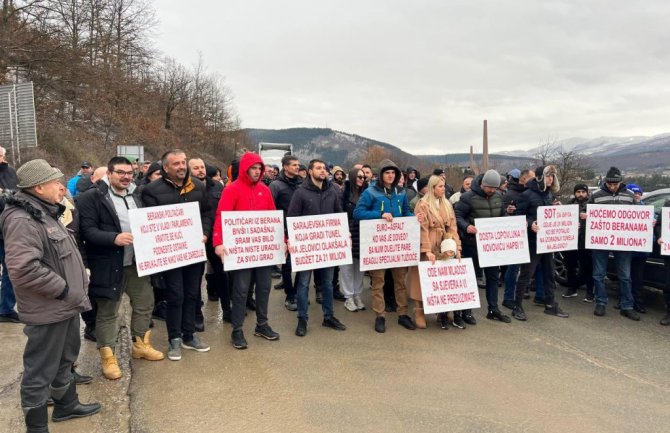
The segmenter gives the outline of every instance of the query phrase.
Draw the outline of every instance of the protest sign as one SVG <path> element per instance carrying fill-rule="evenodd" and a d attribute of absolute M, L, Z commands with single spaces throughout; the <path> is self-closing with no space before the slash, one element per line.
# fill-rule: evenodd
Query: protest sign
<path fill-rule="evenodd" d="M 525 263 L 530 262 L 527 228 L 525 216 L 508 216 L 510 217 L 482 218 L 475 219 L 476 235 L 479 264 L 481 268 L 496 266 Z"/>
<path fill-rule="evenodd" d="M 418 266 L 423 303 L 424 313 L 429 314 L 475 308 L 480 308 L 480 302 L 474 266 L 471 258 L 463 258 L 460 262 L 455 259 L 443 261 L 437 260 L 434 265 L 429 261 L 420 261 Z"/>
<path fill-rule="evenodd" d="M 540 206 L 537 210 L 537 223 L 539 230 L 537 233 L 537 254 L 550 253 L 559 251 L 574 250 L 578 249 L 579 213 L 579 205 L 554 206 Z"/>
<path fill-rule="evenodd" d="M 181 267 L 191 264 L 206 261 L 205 245 L 202 241 L 203 233 L 198 202 L 177 204 L 128 210 L 129 216 L 137 269 L 139 277 Z"/>
<path fill-rule="evenodd" d="M 361 271 L 411 266 L 418 265 L 420 250 L 420 224 L 415 216 L 394 218 L 392 223 L 382 219 L 360 220 L 360 267 Z"/>
<path fill-rule="evenodd" d="M 227 211 L 221 212 L 222 232 L 223 243 L 227 252 L 224 258 L 223 266 L 225 271 L 244 269 L 281 264 L 285 263 L 284 229 L 283 224 L 283 211 Z"/>
<path fill-rule="evenodd" d="M 593 249 L 615 251 L 632 251 L 651 252 L 653 247 L 653 226 L 654 210 L 653 206 L 626 205 L 605 205 L 587 204 L 586 235 L 586 249 Z"/>
<path fill-rule="evenodd" d="M 352 258 L 351 243 L 347 213 L 337 213 L 335 214 L 327 214 L 287 218 L 289 249 L 291 256 L 291 263 L 293 272 L 297 272 L 349 264 L 353 263 Z"/>
<path fill-rule="evenodd" d="M 663 241 L 660 248 L 661 252 L 661 255 L 670 255 L 670 208 L 664 207 L 660 209 L 662 214 L 661 219 L 662 226 L 661 229 L 661 234 Z"/>

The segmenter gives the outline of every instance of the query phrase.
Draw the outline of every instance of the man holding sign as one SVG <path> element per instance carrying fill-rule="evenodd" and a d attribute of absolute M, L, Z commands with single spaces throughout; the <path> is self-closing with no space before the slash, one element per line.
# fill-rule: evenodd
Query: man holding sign
<path fill-rule="evenodd" d="M 342 207 L 338 192 L 331 182 L 327 180 L 325 161 L 314 159 L 309 162 L 307 178 L 296 190 L 292 197 L 287 213 L 288 217 L 342 213 Z M 313 270 L 319 274 L 319 280 L 321 284 L 322 300 L 321 304 L 324 317 L 322 325 L 342 332 L 347 327 L 334 316 L 333 307 L 333 279 L 334 267 L 330 266 Z M 296 273 L 295 287 L 297 292 L 298 316 L 298 323 L 295 334 L 301 337 L 306 335 L 308 315 L 308 299 L 311 270 L 305 270 Z"/>
<path fill-rule="evenodd" d="M 217 209 L 215 222 L 213 230 L 213 244 L 216 254 L 222 259 L 232 245 L 227 245 L 222 235 L 222 212 L 237 211 L 272 211 L 276 209 L 270 190 L 262 181 L 266 167 L 258 154 L 247 152 L 240 158 L 238 178 L 224 190 Z M 271 266 L 260 266 L 258 267 L 231 271 L 233 281 L 232 296 L 232 321 L 233 329 L 231 337 L 232 345 L 237 349 L 247 349 L 247 342 L 243 333 L 243 327 L 248 293 L 252 280 L 255 281 L 256 299 L 256 312 L 257 320 L 254 335 L 273 341 L 279 339 L 279 334 L 273 331 L 269 325 L 267 316 L 269 297 L 271 286 Z"/>
<path fill-rule="evenodd" d="M 403 189 L 397 187 L 401 173 L 400 169 L 390 160 L 386 159 L 381 161 L 379 178 L 376 183 L 367 188 L 361 196 L 354 211 L 354 219 L 363 220 L 383 219 L 389 223 L 393 221 L 394 217 L 414 216 L 409 207 L 409 202 Z M 413 330 L 417 327 L 407 313 L 407 292 L 405 283 L 408 267 L 397 267 L 392 269 L 399 324 L 409 330 Z M 373 303 L 372 307 L 377 316 L 375 322 L 375 331 L 381 333 L 385 332 L 385 305 L 383 291 L 385 269 L 369 270 L 371 279 Z"/>

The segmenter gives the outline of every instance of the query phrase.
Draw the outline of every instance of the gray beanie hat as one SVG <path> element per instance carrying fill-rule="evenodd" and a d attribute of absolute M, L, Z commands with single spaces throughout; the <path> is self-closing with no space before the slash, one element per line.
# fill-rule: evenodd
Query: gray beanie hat
<path fill-rule="evenodd" d="M 499 173 L 495 170 L 492 169 L 487 171 L 482 178 L 481 185 L 494 188 L 498 188 L 500 186 L 501 178 Z"/>
<path fill-rule="evenodd" d="M 17 171 L 18 182 L 17 187 L 21 189 L 26 189 L 58 179 L 63 177 L 62 171 L 50 165 L 46 160 L 40 159 L 34 159 L 23 164 Z"/>

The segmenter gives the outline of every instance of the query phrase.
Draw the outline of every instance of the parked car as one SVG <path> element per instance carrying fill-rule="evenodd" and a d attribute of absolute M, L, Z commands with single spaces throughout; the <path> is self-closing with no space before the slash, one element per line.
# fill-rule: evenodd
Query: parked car
<path fill-rule="evenodd" d="M 660 247 L 655 241 L 651 256 L 647 259 L 644 272 L 645 285 L 663 290 L 665 284 L 664 265 L 664 260 L 660 253 Z M 646 205 L 654 206 L 655 213 L 659 214 L 661 208 L 666 200 L 670 200 L 670 188 L 666 188 L 644 194 L 642 199 Z M 555 273 L 556 281 L 562 285 L 567 285 L 567 273 L 562 252 L 559 252 L 554 254 L 555 266 Z M 610 259 L 608 262 L 608 277 L 612 279 L 616 279 L 616 268 L 613 260 L 613 256 L 610 253 Z"/>

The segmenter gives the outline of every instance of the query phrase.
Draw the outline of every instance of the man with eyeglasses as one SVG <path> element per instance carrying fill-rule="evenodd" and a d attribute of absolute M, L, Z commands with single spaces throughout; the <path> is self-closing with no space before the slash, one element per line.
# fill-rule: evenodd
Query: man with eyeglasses
<path fill-rule="evenodd" d="M 598 190 L 594 192 L 589 200 L 588 204 L 611 205 L 635 205 L 634 194 L 625 187 L 621 171 L 616 167 L 612 167 L 606 172 L 605 181 Z M 632 292 L 631 267 L 632 251 L 613 251 L 617 271 L 618 283 L 620 291 L 620 315 L 635 321 L 641 320 L 639 315 L 634 309 Z M 604 280 L 606 275 L 609 251 L 605 250 L 592 250 L 593 272 L 593 277 L 595 289 L 596 305 L 594 312 L 594 316 L 604 316 L 606 312 L 606 306 L 608 298 Z"/>
<path fill-rule="evenodd" d="M 97 306 L 96 319 L 96 331 L 97 347 L 100 353 L 102 373 L 108 380 L 115 380 L 122 376 L 115 353 L 116 342 L 119 330 L 118 312 L 123 292 L 129 296 L 132 309 L 131 321 L 132 349 L 132 358 L 142 358 L 154 361 L 162 360 L 165 355 L 152 347 L 150 339 L 151 333 L 149 327 L 154 301 L 152 289 L 146 277 L 138 277 L 134 260 L 133 237 L 130 231 L 129 210 L 141 207 L 141 200 L 133 194 L 135 186 L 132 180 L 134 174 L 131 163 L 127 158 L 116 156 L 108 162 L 106 176 L 96 182 L 93 187 L 78 197 L 77 204 L 80 215 L 80 235 L 86 246 L 86 253 L 91 276 L 89 287 L 89 295 L 94 298 Z"/>

